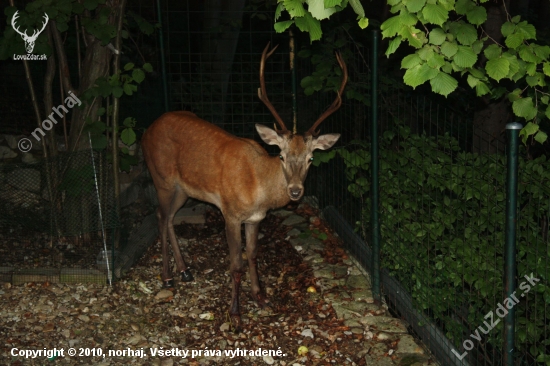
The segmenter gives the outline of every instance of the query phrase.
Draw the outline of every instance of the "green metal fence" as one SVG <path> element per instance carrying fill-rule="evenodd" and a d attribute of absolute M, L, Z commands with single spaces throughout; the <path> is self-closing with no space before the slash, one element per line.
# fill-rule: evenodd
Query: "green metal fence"
<path fill-rule="evenodd" d="M 506 153 L 505 136 L 492 136 L 473 127 L 470 116 L 462 115 L 424 95 L 392 85 L 382 78 L 379 99 L 379 218 L 381 241 L 380 261 L 382 289 L 391 309 L 412 323 L 414 329 L 444 365 L 543 365 L 549 360 L 550 318 L 550 289 L 548 280 L 550 273 L 550 249 L 548 235 L 550 200 L 550 174 L 545 156 L 534 159 L 521 150 L 519 162 L 519 193 L 517 199 L 517 272 L 508 267 L 518 286 L 514 303 L 507 299 L 505 284 L 506 180 Z M 349 248 L 363 264 L 372 270 L 372 222 L 371 140 L 343 141 L 345 146 L 339 148 L 334 160 L 323 166 L 314 174 L 332 178 L 323 180 L 325 191 L 316 191 L 323 206 L 330 205 L 325 211 L 330 221 L 341 228 L 346 227 L 333 214 L 337 211 L 368 245 L 362 244 L 350 233 L 342 235 L 351 244 Z M 504 318 L 511 308 L 515 311 L 515 347 L 511 353 L 512 364 L 507 362 L 504 334 Z M 483 149 L 494 153 L 473 153 Z"/>

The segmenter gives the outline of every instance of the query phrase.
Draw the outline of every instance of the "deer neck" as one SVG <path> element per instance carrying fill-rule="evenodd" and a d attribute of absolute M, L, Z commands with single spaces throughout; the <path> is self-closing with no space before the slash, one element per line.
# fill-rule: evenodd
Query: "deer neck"
<path fill-rule="evenodd" d="M 275 156 L 268 156 L 265 160 L 260 173 L 260 177 L 262 181 L 262 187 L 265 187 L 265 191 L 262 194 L 265 203 L 266 209 L 274 209 L 285 206 L 290 200 L 287 191 L 287 183 L 279 157 Z"/>

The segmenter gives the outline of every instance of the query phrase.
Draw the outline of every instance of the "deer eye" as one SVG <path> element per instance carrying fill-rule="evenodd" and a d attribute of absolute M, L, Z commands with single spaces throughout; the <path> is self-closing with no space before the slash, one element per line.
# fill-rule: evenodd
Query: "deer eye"
<path fill-rule="evenodd" d="M 311 162 L 314 161 L 314 157 L 312 157 L 308 160 Z"/>
<path fill-rule="evenodd" d="M 284 159 L 282 155 L 279 155 L 280 160 L 283 161 L 284 161 Z"/>

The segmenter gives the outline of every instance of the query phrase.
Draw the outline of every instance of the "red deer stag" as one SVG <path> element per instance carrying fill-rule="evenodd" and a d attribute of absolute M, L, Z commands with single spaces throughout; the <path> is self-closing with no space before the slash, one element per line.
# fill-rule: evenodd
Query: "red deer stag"
<path fill-rule="evenodd" d="M 232 280 L 232 298 L 229 312 L 237 331 L 241 329 L 239 302 L 240 283 L 243 270 L 241 251 L 241 224 L 245 223 L 246 250 L 249 266 L 252 296 L 262 308 L 271 304 L 261 289 L 257 271 L 257 241 L 260 221 L 265 217 L 268 210 L 282 207 L 290 201 L 298 201 L 303 195 L 304 189 L 303 184 L 312 160 L 312 154 L 315 149 L 325 150 L 333 146 L 341 134 L 321 134 L 316 130 L 320 123 L 341 106 L 341 96 L 347 81 L 347 68 L 339 53 L 337 59 L 343 72 L 343 79 L 336 99 L 303 136 L 291 133 L 269 100 L 266 91 L 264 76 L 265 63 L 277 47 L 268 52 L 269 43 L 262 53 L 260 65 L 260 87 L 258 91 L 259 98 L 270 110 L 281 129 L 272 129 L 258 124 L 254 125 L 262 140 L 269 145 L 277 145 L 281 150 L 279 156 L 271 157 L 256 141 L 236 137 L 187 111 L 169 112 L 161 116 L 147 129 L 142 139 L 142 145 L 147 165 L 157 191 L 159 206 L 157 212 L 163 259 L 162 279 L 166 288 L 174 285 L 169 266 L 167 236 L 171 242 L 174 258 L 183 282 L 193 281 L 193 276 L 182 258 L 173 226 L 173 218 L 178 209 L 191 197 L 216 205 L 221 211 L 225 219 L 225 228 L 230 256 L 230 273 Z"/>

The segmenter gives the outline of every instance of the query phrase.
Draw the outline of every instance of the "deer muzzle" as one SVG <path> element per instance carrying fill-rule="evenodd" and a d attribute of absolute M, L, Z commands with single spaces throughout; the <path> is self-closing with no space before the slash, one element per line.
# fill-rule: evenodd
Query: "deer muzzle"
<path fill-rule="evenodd" d="M 304 191 L 303 186 L 299 185 L 292 185 L 288 187 L 288 193 L 291 200 L 295 201 L 299 200 L 302 196 Z"/>

